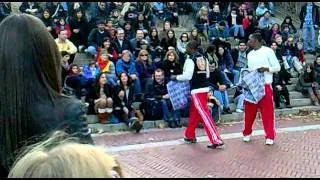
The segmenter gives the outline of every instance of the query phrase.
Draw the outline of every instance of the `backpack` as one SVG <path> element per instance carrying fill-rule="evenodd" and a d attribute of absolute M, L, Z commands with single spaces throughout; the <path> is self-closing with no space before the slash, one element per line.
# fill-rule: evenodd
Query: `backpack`
<path fill-rule="evenodd" d="M 145 119 L 148 120 L 161 120 L 163 117 L 163 113 L 162 106 L 161 102 L 153 98 L 146 98 L 143 104 L 145 112 Z"/>

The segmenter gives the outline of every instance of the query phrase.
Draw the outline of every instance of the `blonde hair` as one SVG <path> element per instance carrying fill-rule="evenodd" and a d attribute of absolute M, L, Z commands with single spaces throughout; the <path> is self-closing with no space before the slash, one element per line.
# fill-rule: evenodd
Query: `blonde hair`
<path fill-rule="evenodd" d="M 148 56 L 148 59 L 150 59 L 149 54 L 147 50 L 142 49 L 142 50 L 139 51 L 138 55 L 137 62 L 141 63 L 144 61 L 141 59 L 141 55 L 144 54 L 148 54 L 147 58 Z"/>
<path fill-rule="evenodd" d="M 200 16 L 204 14 L 202 13 L 207 13 L 208 16 L 208 8 L 204 6 L 200 8 L 199 12 L 198 12 Z"/>
<path fill-rule="evenodd" d="M 86 178 L 102 178 L 123 177 L 122 171 L 118 162 L 115 158 L 105 152 L 102 148 L 87 144 L 81 144 L 67 140 L 61 140 L 61 137 L 66 134 L 62 132 L 56 132 L 54 136 L 45 141 L 38 144 L 30 150 L 17 159 L 9 173 L 9 178 Z"/>

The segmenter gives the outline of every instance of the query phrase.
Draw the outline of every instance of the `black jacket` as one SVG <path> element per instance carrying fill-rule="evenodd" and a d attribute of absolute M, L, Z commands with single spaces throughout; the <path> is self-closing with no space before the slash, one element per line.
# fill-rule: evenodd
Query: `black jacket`
<path fill-rule="evenodd" d="M 130 50 L 128 51 L 132 52 L 132 47 L 130 41 L 128 39 L 124 39 L 122 45 L 122 47 L 120 44 L 118 40 L 119 39 L 115 39 L 113 42 L 113 44 L 117 53 L 120 54 L 121 54 L 123 50 Z"/>
<path fill-rule="evenodd" d="M 79 138 L 79 142 L 86 144 L 94 144 L 94 143 L 91 137 L 91 131 L 87 125 L 85 113 L 86 113 L 86 109 L 83 103 L 76 99 L 65 96 L 60 96 L 54 100 L 54 103 L 47 101 L 38 102 L 37 105 L 33 106 L 30 115 L 34 121 L 26 122 L 25 127 L 21 127 L 20 134 L 15 134 L 13 138 L 19 139 L 17 147 L 6 146 L 0 150 L 0 163 L 1 161 L 0 169 L 1 177 L 5 173 L 9 171 L 9 169 L 13 164 L 15 157 L 14 151 L 18 150 L 20 148 L 42 141 L 50 136 L 57 130 L 61 130 L 75 137 Z M 3 127 L 6 128 L 11 128 L 9 127 Z"/>
<path fill-rule="evenodd" d="M 98 28 L 93 28 L 95 29 L 92 29 L 89 35 L 88 40 L 88 45 L 91 46 L 102 46 L 104 39 L 104 38 L 109 37 L 108 31 L 104 30 L 104 32 L 102 33 L 99 32 Z"/>
<path fill-rule="evenodd" d="M 318 25 L 319 23 L 318 24 L 319 18 L 318 8 L 313 2 L 312 5 L 313 3 L 312 12 L 312 16 L 314 25 Z M 300 23 L 300 28 L 302 28 L 304 23 L 305 15 L 306 17 L 307 4 L 305 4 L 305 5 L 301 7 L 301 10 L 299 14 L 299 17 L 301 24 Z"/>
<path fill-rule="evenodd" d="M 223 75 L 222 76 L 222 72 L 218 69 L 216 69 L 212 72 L 210 72 L 210 75 L 209 80 L 210 84 L 214 89 L 215 90 L 219 90 L 218 82 L 221 85 L 226 85 L 226 81 Z"/>
<path fill-rule="evenodd" d="M 145 98 L 156 98 L 157 100 L 161 100 L 163 95 L 169 94 L 168 93 L 168 92 L 166 84 L 168 83 L 166 79 L 165 79 L 163 84 L 158 84 L 154 79 L 152 83 L 151 83 L 146 86 L 147 87 L 146 89 Z"/>
<path fill-rule="evenodd" d="M 273 76 L 273 80 L 272 85 L 273 89 L 277 88 L 275 87 L 279 85 L 281 86 L 284 86 L 285 84 L 283 82 L 284 80 L 282 76 L 281 77 L 279 73 L 274 73 Z"/>
<path fill-rule="evenodd" d="M 29 14 L 31 13 L 27 12 L 25 11 L 30 8 L 29 4 L 27 3 L 29 2 L 23 2 L 19 8 L 20 12 Z M 42 9 L 41 8 L 37 2 L 34 2 L 34 7 L 33 5 L 32 9 L 38 9 L 38 11 L 34 14 L 37 15 L 39 14 L 42 13 Z"/>
<path fill-rule="evenodd" d="M 296 45 L 294 45 L 284 44 L 283 47 L 282 51 L 283 55 L 289 55 L 298 57 L 299 55 L 299 51 Z"/>
<path fill-rule="evenodd" d="M 244 17 L 240 15 L 237 13 L 236 20 L 236 24 L 238 25 L 242 25 L 242 21 Z M 228 26 L 230 27 L 234 26 L 232 24 L 232 19 L 231 14 L 227 16 L 227 18 Z"/>
<path fill-rule="evenodd" d="M 88 93 L 85 99 L 85 101 L 89 103 L 88 112 L 88 114 L 95 114 L 94 109 L 94 100 L 99 99 L 100 93 L 100 87 L 94 85 L 89 88 L 88 89 Z M 109 97 L 113 99 L 114 95 L 114 89 L 111 85 L 105 84 L 104 88 L 104 92 L 107 97 L 108 99 Z"/>
<path fill-rule="evenodd" d="M 133 85 L 130 85 L 129 88 L 129 94 L 127 97 L 126 92 L 124 98 L 124 103 L 125 101 L 127 108 L 128 106 L 130 111 L 130 109 L 132 104 L 135 100 L 135 89 Z M 121 85 L 118 86 L 114 88 L 116 89 L 115 92 L 120 92 L 118 91 L 123 90 L 125 92 L 124 87 Z M 115 102 L 121 99 L 115 97 L 114 102 L 114 104 L 117 104 L 117 102 Z M 116 94 L 115 96 L 117 96 Z"/>
<path fill-rule="evenodd" d="M 79 34 L 78 32 L 79 36 L 85 36 L 81 38 L 83 38 L 88 39 L 86 38 L 88 35 L 88 23 L 86 19 L 87 18 L 82 18 L 79 22 L 75 17 L 71 17 L 69 21 L 70 31 L 71 29 L 72 33 L 72 35 L 78 35 L 72 31 L 75 30 L 73 29 L 80 29 Z"/>
<path fill-rule="evenodd" d="M 316 82 L 320 84 L 320 65 L 316 64 L 316 61 L 314 64 L 314 68 L 315 74 Z"/>
<path fill-rule="evenodd" d="M 175 48 L 177 47 L 177 39 L 174 37 L 170 39 L 164 38 L 162 38 L 160 42 L 160 46 L 163 47 L 164 50 L 167 51 L 169 46 L 171 46 Z"/>
<path fill-rule="evenodd" d="M 177 75 L 182 74 L 182 70 L 180 65 L 176 63 L 172 62 L 171 62 L 168 60 L 164 60 L 164 62 L 163 60 L 161 64 L 160 62 L 160 68 L 164 70 L 165 76 L 167 78 L 171 77 L 169 76 L 172 75 Z"/>
<path fill-rule="evenodd" d="M 62 17 L 66 18 L 67 16 L 67 14 L 62 5 L 59 3 L 56 5 L 53 4 L 53 2 L 46 2 L 46 8 L 49 9 L 50 13 L 50 15 L 53 19 L 57 19 L 61 17 Z M 56 15 L 53 17 L 52 17 L 56 11 L 57 11 Z"/>

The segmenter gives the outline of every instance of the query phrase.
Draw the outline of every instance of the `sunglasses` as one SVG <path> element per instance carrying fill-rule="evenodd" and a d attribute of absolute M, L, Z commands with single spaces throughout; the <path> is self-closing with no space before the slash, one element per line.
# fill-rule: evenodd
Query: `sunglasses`
<path fill-rule="evenodd" d="M 148 56 L 148 54 L 141 54 L 141 56 Z"/>

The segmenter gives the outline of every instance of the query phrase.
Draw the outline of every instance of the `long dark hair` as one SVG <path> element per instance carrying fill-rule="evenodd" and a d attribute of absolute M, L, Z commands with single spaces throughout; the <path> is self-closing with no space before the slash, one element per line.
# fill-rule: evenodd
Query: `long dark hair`
<path fill-rule="evenodd" d="M 34 108 L 41 102 L 50 102 L 55 105 L 54 100 L 60 95 L 61 89 L 61 68 L 60 61 L 61 57 L 56 44 L 52 36 L 46 31 L 46 27 L 41 20 L 31 15 L 21 14 L 15 14 L 7 17 L 0 24 L 0 66 L 1 70 L 0 81 L 1 86 L 0 91 L 0 137 L 1 141 L 0 156 L 1 166 L 8 168 L 12 160 L 13 153 L 20 147 L 22 142 L 29 138 L 41 124 L 41 119 L 37 119 L 38 117 L 33 116 Z"/>
<path fill-rule="evenodd" d="M 119 74 L 118 78 L 120 82 L 120 86 L 124 86 L 121 80 L 121 75 L 124 74 L 126 75 L 128 79 L 127 84 L 127 85 L 129 88 L 132 84 L 132 82 L 129 75 L 125 72 L 123 72 Z"/>
<path fill-rule="evenodd" d="M 289 16 L 286 16 L 281 24 L 282 27 L 285 23 L 286 24 L 293 26 L 293 24 L 291 16 L 287 15 Z M 289 19 L 290 21 L 288 24 L 286 21 L 286 19 Z"/>
<path fill-rule="evenodd" d="M 150 29 L 149 34 L 150 39 L 158 39 L 159 41 L 159 34 L 157 28 L 154 27 Z M 153 38 L 152 33 L 154 29 L 157 33 L 158 34 L 154 37 L 156 38 Z"/>
<path fill-rule="evenodd" d="M 304 68 L 304 72 L 303 76 L 305 77 L 303 77 L 305 81 L 311 83 L 309 82 L 314 82 L 315 80 L 315 73 L 313 65 L 309 63 L 307 63 Z M 307 68 L 310 67 L 311 71 L 310 73 L 307 72 Z"/>

